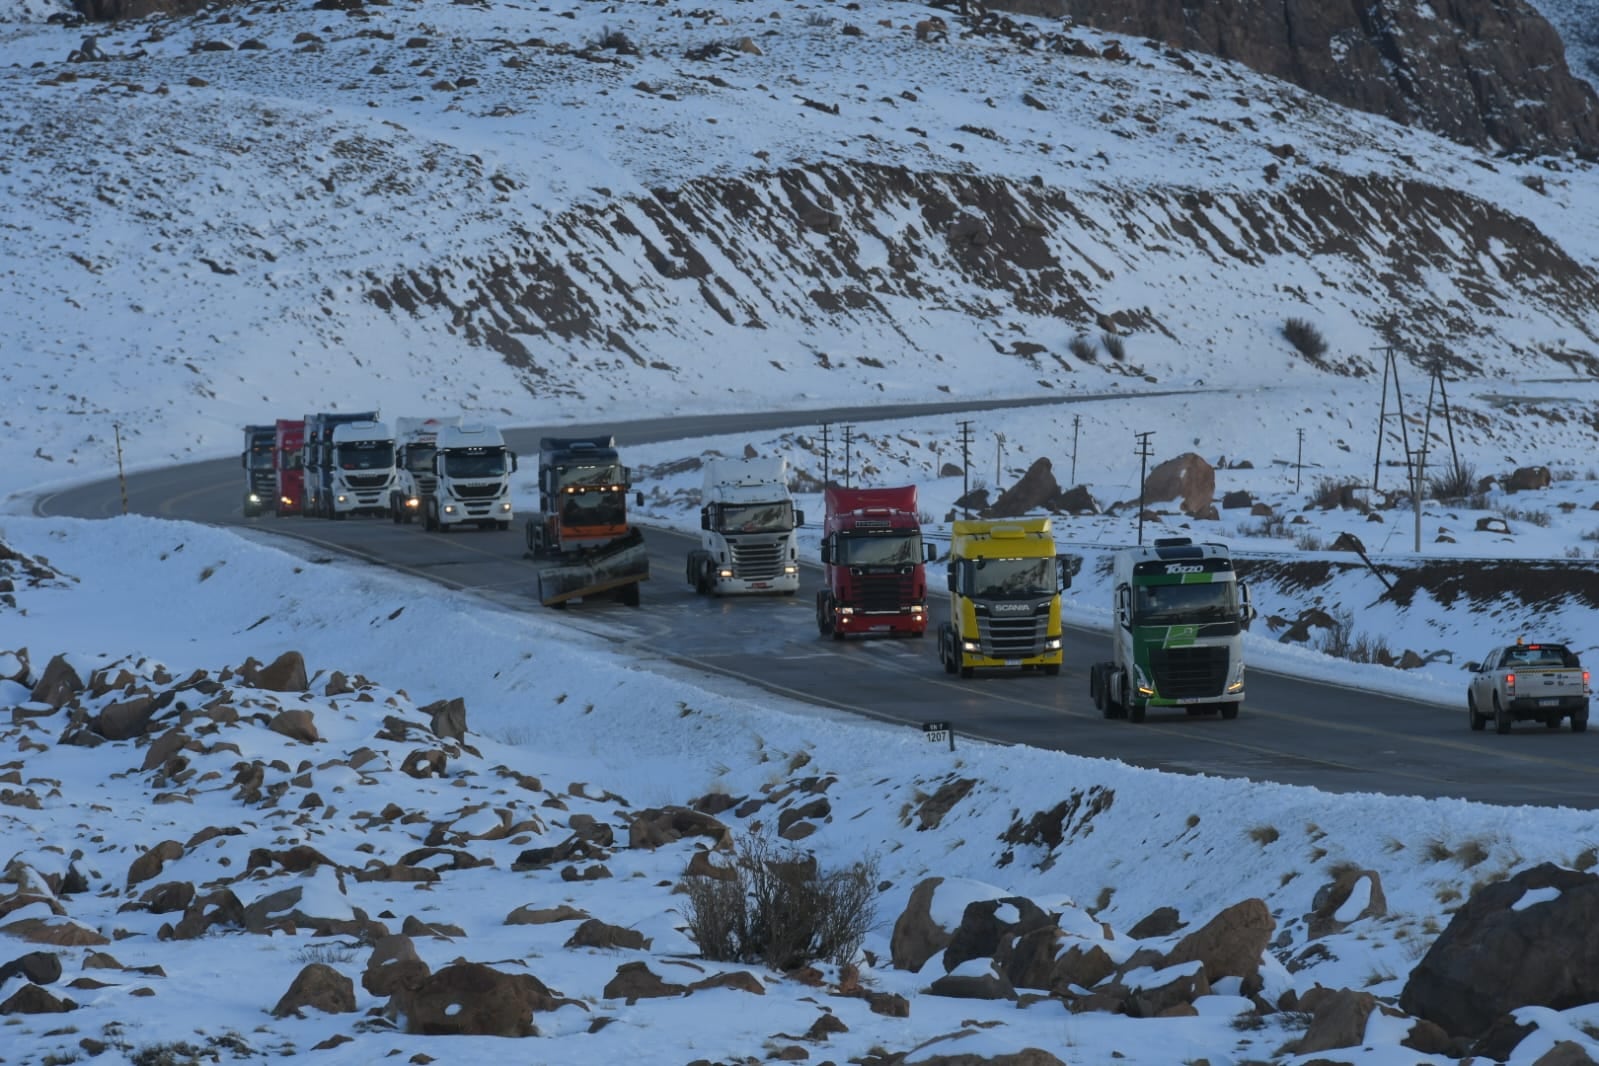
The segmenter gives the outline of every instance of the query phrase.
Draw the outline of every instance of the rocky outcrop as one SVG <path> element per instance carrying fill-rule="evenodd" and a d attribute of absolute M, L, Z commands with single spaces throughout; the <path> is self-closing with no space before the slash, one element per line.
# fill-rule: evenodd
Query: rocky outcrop
<path fill-rule="evenodd" d="M 1599 155 L 1599 102 L 1590 86 L 1570 74 L 1559 33 L 1524 0 L 1455 0 L 1445 5 L 1380 2 L 1369 6 L 1330 4 L 1317 0 L 1223 0 L 1202 4 L 1177 4 L 1156 0 L 1020 0 L 1088 26 L 1162 42 L 1170 47 L 1213 55 L 1294 84 L 1341 105 L 1384 116 L 1476 147 Z M 1011 0 L 995 0 L 991 7 L 1012 10 Z"/>
<path fill-rule="evenodd" d="M 1599 876 L 1545 863 L 1480 889 L 1459 909 L 1408 978 L 1398 1003 L 1406 1012 L 1431 1021 L 1454 1036 L 1481 1036 L 1501 1017 L 1522 1006 L 1542 1006 L 1559 1010 L 1599 1000 Z"/>
<path fill-rule="evenodd" d="M 1192 453 L 1186 453 L 1160 463 L 1145 478 L 1142 497 L 1146 505 L 1166 501 L 1178 501 L 1180 509 L 1186 514 L 1197 515 L 1213 506 L 1215 487 L 1215 474 L 1213 466 L 1199 455 Z"/>

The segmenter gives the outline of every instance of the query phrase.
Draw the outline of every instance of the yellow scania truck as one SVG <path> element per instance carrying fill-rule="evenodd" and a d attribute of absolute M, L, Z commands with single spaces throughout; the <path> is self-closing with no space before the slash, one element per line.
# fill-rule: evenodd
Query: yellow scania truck
<path fill-rule="evenodd" d="M 950 619 L 939 630 L 939 658 L 946 672 L 970 679 L 977 668 L 1041 668 L 1045 674 L 1058 675 L 1063 661 L 1061 595 L 1071 582 L 1067 556 L 1057 555 L 1050 518 L 1045 517 L 1010 520 L 969 520 L 953 522 L 948 572 Z"/>

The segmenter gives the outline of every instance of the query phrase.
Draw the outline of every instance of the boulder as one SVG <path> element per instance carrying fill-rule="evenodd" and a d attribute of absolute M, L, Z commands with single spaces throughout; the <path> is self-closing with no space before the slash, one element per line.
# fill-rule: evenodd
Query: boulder
<path fill-rule="evenodd" d="M 1196 959 L 1203 962 L 1205 978 L 1213 985 L 1225 977 L 1237 977 L 1249 981 L 1257 978 L 1262 958 L 1270 942 L 1276 924 L 1265 902 L 1258 898 L 1250 898 L 1228 907 L 1199 929 L 1185 936 L 1167 956 L 1166 966 L 1178 965 Z"/>
<path fill-rule="evenodd" d="M 127 875 L 127 886 L 130 887 L 158 875 L 166 862 L 176 860 L 184 854 L 183 846 L 176 841 L 166 840 L 150 848 L 132 862 Z"/>
<path fill-rule="evenodd" d="M 1505 491 L 1511 493 L 1547 489 L 1553 482 L 1552 474 L 1547 466 L 1530 466 L 1516 469 L 1504 483 Z"/>
<path fill-rule="evenodd" d="M 376 939 L 362 976 L 362 986 L 369 994 L 380 997 L 391 996 L 402 987 L 417 987 L 430 976 L 430 969 L 418 955 L 410 937 L 400 934 L 391 934 Z"/>
<path fill-rule="evenodd" d="M 1500 1017 L 1522 1006 L 1542 1006 L 1557 1010 L 1599 1001 L 1599 875 L 1544 863 L 1479 889 L 1456 913 L 1408 977 L 1398 1003 L 1407 1013 L 1436 1023 L 1452 1036 L 1477 1037 L 1486 1032 Z"/>
<path fill-rule="evenodd" d="M 280 712 L 270 720 L 268 727 L 272 732 L 303 743 L 316 743 L 321 739 L 315 725 L 313 713 L 303 709 L 293 709 Z"/>
<path fill-rule="evenodd" d="M 1304 1035 L 1293 1045 L 1293 1054 L 1300 1055 L 1329 1050 L 1358 1047 L 1364 1043 L 1367 1023 L 1378 1002 L 1372 993 L 1343 989 L 1332 990 L 1312 989 L 1323 994 L 1313 997 L 1307 996 L 1300 1004 L 1301 1009 L 1312 1012 L 1311 1023 Z"/>
<path fill-rule="evenodd" d="M 971 902 L 964 909 L 961 922 L 952 933 L 944 951 L 943 965 L 947 974 L 972 959 L 994 959 L 1000 951 L 1002 942 L 1038 929 L 1056 926 L 1056 919 L 1025 897 L 1005 897 Z"/>
<path fill-rule="evenodd" d="M 54 952 L 37 951 L 27 953 L 14 959 L 0 967 L 0 986 L 12 977 L 20 975 L 26 980 L 36 985 L 52 984 L 59 979 L 62 973 L 62 967 L 59 955 Z"/>
<path fill-rule="evenodd" d="M 935 876 L 923 880 L 914 887 L 904 910 L 896 920 L 890 942 L 892 965 L 897 969 L 918 972 L 929 959 L 947 946 L 952 934 L 943 928 L 931 917 L 931 905 L 934 894 L 944 878 Z"/>
<path fill-rule="evenodd" d="M 686 806 L 669 806 L 664 808 L 642 810 L 634 814 L 628 825 L 629 848 L 653 848 L 680 840 L 688 836 L 702 836 L 712 839 L 714 848 L 730 848 L 732 841 L 731 834 L 726 825 L 717 819 Z"/>
<path fill-rule="evenodd" d="M 1157 502 L 1178 501 L 1180 510 L 1185 514 L 1194 515 L 1213 505 L 1215 486 L 1215 472 L 1210 463 L 1195 453 L 1186 453 L 1158 464 L 1145 479 L 1142 496 L 1146 505 Z"/>
<path fill-rule="evenodd" d="M 1046 503 L 1059 495 L 1061 489 L 1052 472 L 1052 465 L 1049 459 L 1041 457 L 1033 462 L 1021 479 L 1000 495 L 986 514 L 989 518 L 1010 518 L 1019 517 L 1044 508 Z"/>
<path fill-rule="evenodd" d="M 252 657 L 239 669 L 245 684 L 251 687 L 270 691 L 299 693 L 308 691 L 309 683 L 303 658 L 298 651 L 286 651 L 267 666 L 261 666 Z"/>
<path fill-rule="evenodd" d="M 0 1015 L 65 1013 L 76 1009 L 76 1004 L 71 999 L 59 998 L 40 986 L 32 983 L 26 983 L 0 1003 Z"/>
<path fill-rule="evenodd" d="M 51 659 L 30 693 L 30 702 L 46 704 L 57 711 L 84 689 L 84 683 L 65 657 L 58 654 Z"/>
<path fill-rule="evenodd" d="M 1150 939 L 1168 936 L 1184 926 L 1177 909 L 1166 905 L 1157 908 L 1136 923 L 1128 930 L 1127 935 L 1134 940 Z"/>
<path fill-rule="evenodd" d="M 436 737 L 447 740 L 464 740 L 467 732 L 467 719 L 464 699 L 459 697 L 448 700 L 440 700 L 421 708 L 421 713 L 429 716 L 431 730 Z"/>
<path fill-rule="evenodd" d="M 619 948 L 637 950 L 647 950 L 652 942 L 636 930 L 608 924 L 597 919 L 589 918 L 581 923 L 568 939 L 563 946 L 567 948 L 585 947 L 603 949 Z"/>
<path fill-rule="evenodd" d="M 1379 874 L 1374 870 L 1346 869 L 1339 872 L 1332 882 L 1324 885 L 1315 893 L 1310 914 L 1306 915 L 1307 934 L 1312 940 L 1343 930 L 1350 923 L 1366 918 L 1381 918 L 1387 915 L 1386 900 Z M 1349 906 L 1352 897 L 1358 897 L 1359 906 L 1353 908 Z"/>
<path fill-rule="evenodd" d="M 107 739 L 117 741 L 129 740 L 142 735 L 157 707 L 156 700 L 148 695 L 140 695 L 127 700 L 106 705 L 95 719 L 94 730 Z"/>
<path fill-rule="evenodd" d="M 282 1018 L 291 1014 L 299 1016 L 303 1008 L 312 1007 L 330 1014 L 349 1013 L 356 1010 L 354 986 L 350 978 L 325 963 L 310 963 L 301 970 L 272 1011 L 273 1017 Z"/>
<path fill-rule="evenodd" d="M 541 981 L 529 974 L 508 974 L 477 962 L 454 963 L 421 980 L 415 987 L 403 985 L 392 992 L 385 1013 L 411 1035 L 472 1035 L 518 1037 L 538 1035 L 534 1020 L 538 1012 L 552 1010 L 568 1002 L 554 995 Z"/>

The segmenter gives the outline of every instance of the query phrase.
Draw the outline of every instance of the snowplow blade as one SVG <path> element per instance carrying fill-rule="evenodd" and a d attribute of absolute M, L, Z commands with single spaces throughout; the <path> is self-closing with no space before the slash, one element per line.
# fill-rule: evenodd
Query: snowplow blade
<path fill-rule="evenodd" d="M 543 567 L 538 574 L 539 598 L 544 605 L 555 605 L 578 597 L 591 597 L 649 579 L 649 561 L 642 532 L 636 528 L 607 546 L 564 557 L 559 562 Z"/>

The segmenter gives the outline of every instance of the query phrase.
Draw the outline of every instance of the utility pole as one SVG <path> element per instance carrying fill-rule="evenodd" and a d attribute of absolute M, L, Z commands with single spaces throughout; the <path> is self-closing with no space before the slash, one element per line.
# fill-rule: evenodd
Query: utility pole
<path fill-rule="evenodd" d="M 844 467 L 844 487 L 849 489 L 851 478 L 851 467 L 852 425 L 847 424 L 843 427 L 845 452 Z"/>
<path fill-rule="evenodd" d="M 829 429 L 831 423 L 822 423 L 821 428 L 821 437 L 824 456 L 824 471 L 822 481 L 822 485 L 824 492 L 828 486 L 830 478 Z"/>
<path fill-rule="evenodd" d="M 1412 463 L 1413 459 L 1408 439 L 1408 430 L 1404 415 L 1402 394 L 1398 377 L 1396 357 L 1392 346 L 1378 346 L 1371 350 L 1384 352 L 1384 365 L 1383 388 L 1379 417 L 1378 434 L 1372 489 L 1374 493 L 1378 491 L 1384 430 L 1388 416 L 1386 404 L 1390 378 L 1392 379 L 1398 419 L 1405 452 L 1407 465 Z"/>
<path fill-rule="evenodd" d="M 994 486 L 996 498 L 1001 491 L 1003 454 L 1006 438 L 1004 432 L 995 432 L 996 450 L 996 472 Z"/>
<path fill-rule="evenodd" d="M 128 500 L 127 487 L 123 463 L 123 457 L 120 439 L 120 423 L 114 423 L 114 433 L 118 470 L 118 478 L 121 492 L 122 515 L 128 514 Z"/>
<path fill-rule="evenodd" d="M 962 468 L 963 484 L 962 501 L 964 517 L 970 518 L 969 508 L 966 504 L 970 494 L 969 478 L 970 464 L 969 454 L 972 435 L 970 420 L 961 420 L 957 423 L 960 428 L 960 438 L 962 457 Z"/>
<path fill-rule="evenodd" d="M 1135 432 L 1137 440 L 1137 453 L 1141 459 L 1139 490 L 1138 545 L 1142 547 L 1143 541 L 1144 514 L 1145 508 L 1145 483 L 1147 468 L 1147 460 L 1152 453 L 1152 445 L 1150 439 L 1154 431 Z"/>
<path fill-rule="evenodd" d="M 1295 466 L 1296 474 L 1296 480 L 1295 487 L 1296 495 L 1301 489 L 1301 478 L 1303 463 L 1303 450 L 1304 428 L 1297 429 L 1298 443 L 1298 453 Z"/>
<path fill-rule="evenodd" d="M 1071 462 L 1070 487 L 1075 487 L 1077 483 L 1076 475 L 1078 444 L 1081 415 L 1073 415 L 1073 444 Z"/>

